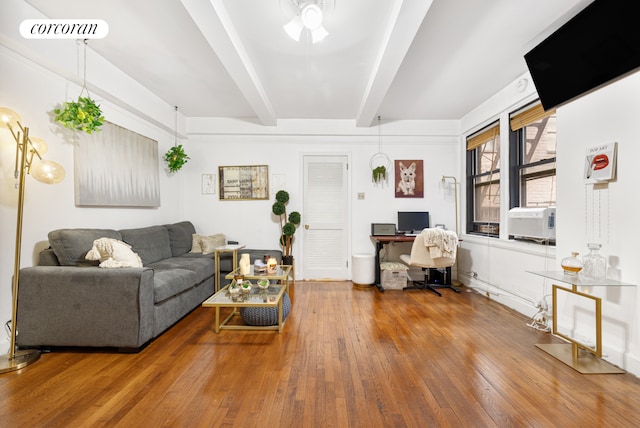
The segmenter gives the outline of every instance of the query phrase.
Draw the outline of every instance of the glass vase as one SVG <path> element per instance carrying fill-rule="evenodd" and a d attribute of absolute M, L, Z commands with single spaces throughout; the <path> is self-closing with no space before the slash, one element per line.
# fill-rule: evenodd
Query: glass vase
<path fill-rule="evenodd" d="M 606 258 L 599 254 L 601 244 L 595 243 L 589 243 L 588 247 L 590 251 L 587 255 L 583 257 L 583 273 L 586 279 L 603 280 L 606 276 Z"/>

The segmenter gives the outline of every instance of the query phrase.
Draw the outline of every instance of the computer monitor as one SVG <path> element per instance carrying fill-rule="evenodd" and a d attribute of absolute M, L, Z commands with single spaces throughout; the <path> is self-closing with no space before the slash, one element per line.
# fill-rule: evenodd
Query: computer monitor
<path fill-rule="evenodd" d="M 420 233 L 424 229 L 429 227 L 429 212 L 403 212 L 399 211 L 398 213 L 398 225 L 397 223 L 398 232 L 403 233 Z"/>

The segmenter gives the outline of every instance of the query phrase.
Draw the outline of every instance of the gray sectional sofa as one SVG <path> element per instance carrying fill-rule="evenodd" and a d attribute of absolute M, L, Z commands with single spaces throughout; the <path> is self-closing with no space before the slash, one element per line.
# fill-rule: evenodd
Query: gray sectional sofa
<path fill-rule="evenodd" d="M 19 285 L 17 321 L 17 345 L 22 348 L 37 347 L 113 347 L 126 352 L 136 352 L 199 305 L 214 292 L 215 268 L 213 254 L 190 254 L 195 228 L 191 222 L 186 221 L 173 224 L 123 230 L 103 229 L 59 229 L 49 233 L 50 247 L 40 253 L 38 266 L 21 269 Z M 92 247 L 93 241 L 103 237 L 116 239 L 129 244 L 142 260 L 143 268 L 99 268 L 96 263 L 86 260 L 85 255 Z M 244 250 L 252 254 L 252 259 L 267 254 L 281 258 L 281 252 L 276 250 Z M 231 254 L 223 253 L 221 268 L 222 275 L 231 270 Z"/>

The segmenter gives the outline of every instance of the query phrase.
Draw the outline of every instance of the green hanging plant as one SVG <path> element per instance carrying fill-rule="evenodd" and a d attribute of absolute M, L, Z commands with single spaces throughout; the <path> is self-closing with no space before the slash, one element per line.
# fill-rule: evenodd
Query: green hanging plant
<path fill-rule="evenodd" d="M 377 167 L 372 170 L 372 179 L 374 183 L 378 183 L 386 180 L 386 167 L 382 165 Z"/>
<path fill-rule="evenodd" d="M 105 120 L 99 105 L 88 96 L 84 97 L 81 94 L 76 101 L 68 102 L 63 102 L 62 107 L 52 110 L 56 115 L 54 119 L 65 127 L 69 129 L 83 131 L 89 134 L 99 131 Z"/>
<path fill-rule="evenodd" d="M 164 158 L 168 165 L 170 172 L 175 172 L 181 169 L 187 162 L 190 158 L 185 152 L 181 144 L 172 147 L 165 153 Z"/>

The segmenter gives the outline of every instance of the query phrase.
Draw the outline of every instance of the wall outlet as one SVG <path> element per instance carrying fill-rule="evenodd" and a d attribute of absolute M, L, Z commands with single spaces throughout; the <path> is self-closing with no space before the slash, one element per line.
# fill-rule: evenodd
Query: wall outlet
<path fill-rule="evenodd" d="M 358 200 L 364 200 L 365 198 L 365 193 L 363 192 L 358 192 L 357 197 Z"/>

